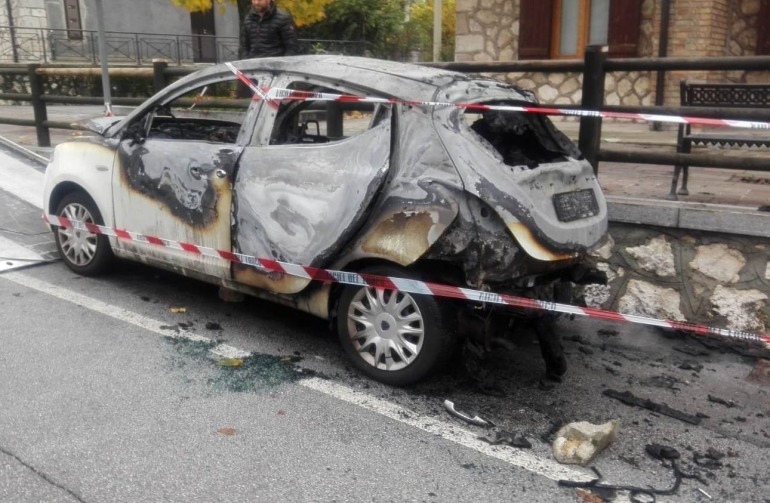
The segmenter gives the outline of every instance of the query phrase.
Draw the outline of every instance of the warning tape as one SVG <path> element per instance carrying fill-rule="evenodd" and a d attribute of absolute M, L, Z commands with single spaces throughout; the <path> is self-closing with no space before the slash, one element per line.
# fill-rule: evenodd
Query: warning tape
<path fill-rule="evenodd" d="M 335 270 L 322 269 L 263 258 L 176 241 L 52 215 L 43 215 L 43 219 L 50 225 L 74 229 L 136 242 L 146 243 L 208 257 L 220 258 L 235 263 L 248 265 L 267 273 L 282 273 L 297 277 L 318 281 L 379 288 L 418 294 L 536 310 L 584 316 L 604 320 L 624 322 L 681 330 L 699 335 L 714 335 L 739 340 L 763 344 L 770 349 L 770 335 L 705 326 L 690 323 L 625 314 L 596 308 L 582 307 L 460 287 L 411 279 Z"/>
<path fill-rule="evenodd" d="M 632 119 L 653 122 L 661 122 L 707 126 L 728 127 L 765 130 L 770 129 L 770 122 L 706 118 L 683 116 L 652 114 L 643 114 L 594 110 L 556 108 L 531 106 L 488 105 L 482 104 L 428 101 L 416 101 L 391 98 L 383 98 L 319 92 L 312 92 L 270 87 L 257 87 L 252 80 L 228 62 L 224 64 L 246 85 L 254 92 L 254 99 L 265 101 L 275 108 L 277 101 L 322 101 L 402 104 L 416 106 L 452 107 L 470 110 L 485 111 L 504 111 L 534 113 L 547 115 L 604 118 Z"/>

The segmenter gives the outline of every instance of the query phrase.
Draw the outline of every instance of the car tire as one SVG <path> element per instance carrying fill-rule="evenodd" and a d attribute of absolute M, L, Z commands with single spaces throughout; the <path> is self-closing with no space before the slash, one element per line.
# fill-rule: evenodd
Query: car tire
<path fill-rule="evenodd" d="M 442 300 L 429 296 L 376 288 L 349 285 L 344 287 L 337 304 L 336 316 L 336 327 L 342 346 L 358 370 L 372 379 L 392 386 L 406 386 L 417 382 L 442 367 L 449 359 L 454 351 L 456 338 L 455 333 L 456 324 L 450 320 L 451 312 Z M 360 271 L 368 274 L 416 279 L 401 268 L 389 266 L 377 266 Z"/>
<path fill-rule="evenodd" d="M 107 236 L 88 232 L 67 227 L 55 227 L 53 231 L 57 248 L 63 261 L 71 270 L 80 275 L 87 276 L 93 276 L 98 275 L 106 271 L 114 260 L 114 256 Z M 84 222 L 102 225 L 104 224 L 101 214 L 92 199 L 82 192 L 72 192 L 63 197 L 55 211 L 56 216 Z"/>

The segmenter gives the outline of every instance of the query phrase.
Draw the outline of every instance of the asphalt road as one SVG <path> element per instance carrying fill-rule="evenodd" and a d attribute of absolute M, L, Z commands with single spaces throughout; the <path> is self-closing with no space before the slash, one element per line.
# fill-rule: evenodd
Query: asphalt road
<path fill-rule="evenodd" d="M 50 237 L 43 230 L 34 198 L 23 196 L 35 174 L 0 158 L 0 255 L 8 266 L 0 278 L 0 501 L 18 502 L 265 501 L 584 501 L 576 489 L 559 486 L 557 479 L 587 480 L 594 476 L 588 468 L 559 465 L 549 452 L 555 426 L 568 422 L 621 420 L 618 438 L 592 463 L 607 483 L 669 489 L 676 479 L 671 468 L 645 454 L 645 444 L 660 443 L 679 450 L 681 471 L 688 475 L 672 495 L 659 495 L 656 501 L 770 501 L 770 484 L 766 478 L 770 408 L 769 388 L 748 376 L 759 373 L 757 358 L 699 339 L 637 326 L 587 320 L 561 321 L 560 330 L 571 367 L 562 383 L 546 390 L 540 385 L 543 365 L 529 328 L 517 325 L 514 348 L 493 353 L 486 363 L 502 396 L 483 394 L 459 357 L 448 371 L 410 389 L 388 388 L 361 377 L 350 366 L 323 321 L 254 299 L 231 305 L 218 299 L 215 287 L 138 265 L 123 264 L 102 278 L 79 278 L 53 258 Z M 699 425 L 624 403 L 602 394 L 607 389 L 626 391 L 699 419 Z M 447 414 L 442 405 L 445 398 L 495 423 L 493 428 L 474 427 Z M 478 439 L 505 430 L 528 439 L 532 448 L 491 445 Z M 245 357 L 242 367 L 229 367 L 214 354 Z M 629 501 L 629 493 L 621 491 L 613 501 Z M 27 257 L 7 256 L 26 251 Z"/>

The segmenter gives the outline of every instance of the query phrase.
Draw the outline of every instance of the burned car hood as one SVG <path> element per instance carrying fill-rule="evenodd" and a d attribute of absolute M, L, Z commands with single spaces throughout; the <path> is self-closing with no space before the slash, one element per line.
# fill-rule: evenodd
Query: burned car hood
<path fill-rule="evenodd" d="M 77 129 L 88 130 L 92 131 L 100 135 L 102 135 L 112 126 L 122 121 L 125 117 L 115 116 L 110 117 L 99 117 L 86 119 L 73 123 L 73 127 Z"/>

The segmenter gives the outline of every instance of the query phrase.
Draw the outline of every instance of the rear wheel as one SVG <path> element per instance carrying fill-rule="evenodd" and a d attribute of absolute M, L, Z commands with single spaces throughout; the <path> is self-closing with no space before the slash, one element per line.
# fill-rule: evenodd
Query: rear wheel
<path fill-rule="evenodd" d="M 357 368 L 369 377 L 389 385 L 402 386 L 417 382 L 442 366 L 452 354 L 456 338 L 454 331 L 455 324 L 449 320 L 449 310 L 435 297 L 372 287 L 346 286 L 340 297 L 336 314 L 336 327 L 343 347 Z M 361 271 L 370 274 L 395 277 L 410 277 L 404 269 L 387 266 L 378 266 Z"/>
<path fill-rule="evenodd" d="M 55 241 L 61 257 L 69 268 L 80 275 L 91 276 L 105 272 L 114 258 L 107 236 L 90 233 L 86 230 L 81 230 L 70 227 L 55 227 L 54 232 Z M 55 214 L 60 217 L 64 217 L 70 220 L 103 225 L 103 220 L 94 202 L 86 194 L 79 192 L 73 192 L 65 196 L 58 205 Z"/>

